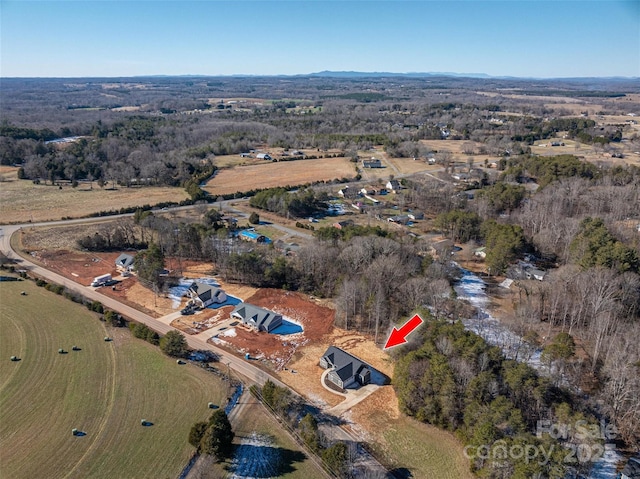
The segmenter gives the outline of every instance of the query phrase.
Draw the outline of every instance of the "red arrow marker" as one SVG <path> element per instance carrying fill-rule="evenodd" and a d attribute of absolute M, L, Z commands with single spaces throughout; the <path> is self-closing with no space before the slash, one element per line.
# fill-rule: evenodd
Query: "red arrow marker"
<path fill-rule="evenodd" d="M 400 345 L 407 343 L 406 337 L 422 324 L 424 320 L 417 314 L 413 317 L 399 329 L 394 327 L 384 347 L 385 350 Z"/>

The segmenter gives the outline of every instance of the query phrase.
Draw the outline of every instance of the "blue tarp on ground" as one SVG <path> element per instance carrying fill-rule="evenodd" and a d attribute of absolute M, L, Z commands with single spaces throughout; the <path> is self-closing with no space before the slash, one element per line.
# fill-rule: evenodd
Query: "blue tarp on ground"
<path fill-rule="evenodd" d="M 282 324 L 271 331 L 271 334 L 283 335 L 287 335 L 299 333 L 303 331 L 303 329 L 300 325 L 283 319 Z"/>
<path fill-rule="evenodd" d="M 242 302 L 242 300 L 238 298 L 228 295 L 227 294 L 227 299 L 225 302 L 221 303 L 215 303 L 208 306 L 207 309 L 218 309 L 225 306 L 230 306 L 230 305 L 234 306 Z"/>

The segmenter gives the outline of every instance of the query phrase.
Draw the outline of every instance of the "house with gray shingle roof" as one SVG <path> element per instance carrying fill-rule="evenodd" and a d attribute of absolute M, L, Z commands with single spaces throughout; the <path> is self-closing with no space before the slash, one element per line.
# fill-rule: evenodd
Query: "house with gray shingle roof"
<path fill-rule="evenodd" d="M 192 303 L 201 308 L 205 308 L 214 303 L 224 303 L 227 299 L 226 293 L 220 288 L 205 283 L 197 282 L 193 282 L 189 287 L 187 293 L 190 297 Z"/>
<path fill-rule="evenodd" d="M 276 328 L 282 324 L 282 315 L 276 313 L 272 311 L 247 303 L 239 303 L 232 312 L 231 316 L 239 319 L 245 324 L 258 331 L 272 332 Z"/>
<path fill-rule="evenodd" d="M 115 261 L 115 265 L 118 270 L 123 272 L 128 271 L 128 272 L 132 270 L 134 263 L 134 257 L 125 253 L 119 255 Z"/>
<path fill-rule="evenodd" d="M 319 365 L 325 369 L 331 369 L 326 378 L 340 388 L 345 389 L 355 384 L 360 385 L 367 385 L 371 380 L 371 372 L 370 367 L 354 356 L 341 349 L 334 346 L 330 346 L 320 360 Z"/>

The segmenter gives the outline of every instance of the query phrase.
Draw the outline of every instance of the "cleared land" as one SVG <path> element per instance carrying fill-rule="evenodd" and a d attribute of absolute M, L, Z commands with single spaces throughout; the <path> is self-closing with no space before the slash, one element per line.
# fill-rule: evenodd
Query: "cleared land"
<path fill-rule="evenodd" d="M 222 335 L 213 340 L 217 343 L 223 342 L 229 344 L 239 351 L 249 353 L 252 357 L 262 359 L 277 370 L 281 370 L 298 350 L 309 344 L 320 340 L 332 330 L 335 314 L 334 310 L 315 303 L 303 294 L 274 289 L 259 289 L 250 297 L 244 298 L 246 302 L 271 310 L 283 315 L 285 319 L 290 319 L 302 325 L 304 331 L 288 335 L 268 334 L 264 332 L 257 332 L 244 327 L 236 327 L 234 333 L 230 335 Z"/>
<path fill-rule="evenodd" d="M 207 183 L 203 189 L 213 195 L 225 194 L 252 190 L 258 188 L 266 188 L 291 185 L 297 185 L 322 180 L 327 181 L 344 177 L 351 177 L 355 175 L 355 168 L 348 158 L 324 158 L 322 159 L 275 162 L 245 166 L 241 166 L 230 169 L 222 169 L 211 179 Z"/>
<path fill-rule="evenodd" d="M 226 396 L 226 388 L 216 376 L 190 364 L 180 366 L 172 359 L 162 355 L 157 348 L 133 337 L 124 329 L 108 329 L 84 308 L 34 285 L 31 281 L 0 283 L 0 328 L 2 332 L 0 343 L 0 441 L 0 477 L 23 478 L 141 478 L 177 477 L 194 450 L 186 441 L 192 423 L 207 419 L 210 411 L 206 406 L 209 401 L 219 404 Z M 71 434 L 72 427 L 87 433 L 79 438 Z M 143 418 L 153 423 L 150 427 L 140 426 Z M 23 359 L 18 362 L 8 361 L 13 354 Z M 113 336 L 114 342 L 102 341 L 107 334 Z M 59 347 L 67 350 L 69 354 L 58 354 Z M 72 345 L 80 347 L 82 351 L 72 351 Z"/>
<path fill-rule="evenodd" d="M 3 180 L 0 190 L 0 224 L 57 220 L 67 216 L 80 217 L 104 210 L 118 210 L 123 207 L 139 206 L 169 201 L 180 202 L 188 197 L 184 189 L 167 187 L 143 187 L 133 188 L 119 187 L 114 190 L 99 187 L 94 181 L 93 190 L 88 183 L 82 183 L 76 188 L 67 185 L 61 188 L 47 184 L 34 185 L 30 180 L 17 180 L 17 168 L 2 166 L 0 170 L 0 176 Z"/>
<path fill-rule="evenodd" d="M 348 414 L 348 418 L 357 423 L 356 432 L 373 442 L 377 452 L 389 466 L 398 471 L 410 471 L 410 477 L 417 479 L 441 478 L 446 479 L 465 479 L 474 477 L 469 471 L 469 461 L 464 457 L 461 443 L 450 433 L 402 415 L 398 411 L 396 396 L 391 386 L 385 386 L 356 406 Z"/>

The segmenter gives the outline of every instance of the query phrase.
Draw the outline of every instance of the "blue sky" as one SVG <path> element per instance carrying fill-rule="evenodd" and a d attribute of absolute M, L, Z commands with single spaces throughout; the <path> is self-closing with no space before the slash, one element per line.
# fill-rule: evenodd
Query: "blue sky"
<path fill-rule="evenodd" d="M 483 1 L 479 0 L 347 1 L 338 0 L 226 1 L 207 0 L 193 1 L 94 1 L 78 0 L 64 1 L 0 0 L 0 77 L 47 77 L 167 75 L 302 74 L 326 70 L 410 72 L 447 72 L 536 77 L 640 76 L 640 0 L 562 1 Z"/>

